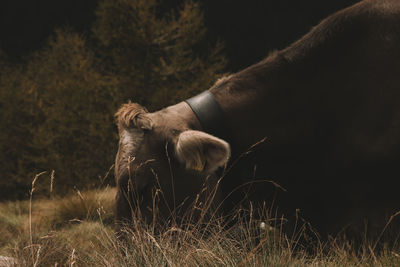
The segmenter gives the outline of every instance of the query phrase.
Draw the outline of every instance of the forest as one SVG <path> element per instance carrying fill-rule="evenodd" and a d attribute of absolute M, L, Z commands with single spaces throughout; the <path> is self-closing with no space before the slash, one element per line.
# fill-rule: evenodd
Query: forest
<path fill-rule="evenodd" d="M 113 115 L 121 104 L 130 101 L 137 102 L 152 110 L 177 102 L 206 89 L 223 73 L 226 63 L 222 42 L 207 41 L 203 15 L 198 3 L 187 1 L 182 5 L 167 10 L 155 1 L 119 1 L 105 0 L 95 9 L 96 19 L 89 34 L 83 35 L 69 28 L 57 28 L 44 47 L 34 52 L 21 62 L 16 63 L 8 59 L 6 54 L 0 51 L 0 130 L 0 174 L 0 199 L 19 199 L 27 196 L 33 177 L 38 173 L 47 171 L 37 183 L 37 193 L 48 195 L 51 177 L 55 177 L 52 188 L 53 193 L 59 194 L 71 191 L 75 188 L 84 189 L 96 187 L 103 183 L 114 184 L 112 167 L 117 147 L 117 134 Z M 101 181 L 107 175 L 107 181 Z"/>

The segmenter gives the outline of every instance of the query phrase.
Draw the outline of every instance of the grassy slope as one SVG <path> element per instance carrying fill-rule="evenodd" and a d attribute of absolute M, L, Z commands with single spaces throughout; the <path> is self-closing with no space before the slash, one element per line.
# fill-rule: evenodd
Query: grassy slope
<path fill-rule="evenodd" d="M 123 243 L 117 241 L 112 229 L 112 206 L 115 189 L 106 189 L 77 193 L 68 197 L 37 200 L 32 201 L 32 214 L 29 213 L 29 201 L 24 201 L 0 203 L 0 255 L 16 257 L 20 266 L 191 266 L 341 266 L 400 266 L 400 251 L 396 249 L 387 249 L 377 254 L 367 245 L 356 252 L 347 242 L 332 242 L 324 244 L 318 244 L 311 249 L 300 249 L 295 237 L 286 239 L 273 228 L 260 229 L 258 221 L 245 222 L 233 229 L 225 229 L 217 218 L 208 224 L 206 234 L 195 225 L 191 225 L 181 228 L 171 227 L 166 231 L 156 234 L 151 227 L 137 226 L 136 231 L 126 229 L 128 241 Z"/>

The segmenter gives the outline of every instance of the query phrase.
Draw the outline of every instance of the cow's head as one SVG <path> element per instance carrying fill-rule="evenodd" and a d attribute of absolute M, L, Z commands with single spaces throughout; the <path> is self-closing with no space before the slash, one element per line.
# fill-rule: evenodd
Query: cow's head
<path fill-rule="evenodd" d="M 138 213 L 146 220 L 151 220 L 157 211 L 163 215 L 167 215 L 177 210 L 185 210 L 201 192 L 206 186 L 210 190 L 210 194 L 214 194 L 213 190 L 217 179 L 211 174 L 228 161 L 230 154 L 230 149 L 227 142 L 197 129 L 201 127 L 195 116 L 188 105 L 183 102 L 151 114 L 142 106 L 132 103 L 123 105 L 117 113 L 118 126 L 120 139 L 115 168 L 116 177 L 118 186 L 117 201 L 117 219 L 130 219 L 131 211 Z M 155 211 L 154 206 L 158 206 Z"/>

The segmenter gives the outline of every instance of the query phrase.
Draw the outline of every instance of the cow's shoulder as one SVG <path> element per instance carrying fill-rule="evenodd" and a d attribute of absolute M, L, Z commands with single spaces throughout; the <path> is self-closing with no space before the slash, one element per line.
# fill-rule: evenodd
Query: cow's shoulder
<path fill-rule="evenodd" d="M 375 12 L 376 15 L 379 15 L 384 17 L 388 17 L 398 14 L 396 15 L 400 14 L 400 1 L 396 0 L 372 0 L 368 1 L 365 1 L 365 5 L 367 9 L 368 8 L 370 12 Z"/>

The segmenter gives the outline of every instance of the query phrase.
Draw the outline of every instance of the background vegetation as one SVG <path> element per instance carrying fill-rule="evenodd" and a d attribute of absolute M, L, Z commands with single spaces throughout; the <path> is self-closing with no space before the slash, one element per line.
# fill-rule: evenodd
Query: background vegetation
<path fill-rule="evenodd" d="M 48 171 L 37 184 L 37 193 L 47 194 L 51 170 L 55 170 L 56 178 L 52 184 L 56 193 L 64 193 L 75 188 L 90 188 L 110 170 L 117 148 L 117 135 L 113 117 L 119 105 L 130 100 L 141 104 L 152 110 L 177 102 L 208 88 L 223 71 L 226 63 L 221 44 L 208 42 L 205 37 L 206 31 L 201 10 L 196 2 L 186 1 L 183 5 L 169 9 L 154 0 L 102 0 L 96 11 L 96 19 L 91 33 L 84 36 L 67 28 L 57 29 L 44 47 L 33 53 L 22 63 L 12 64 L 7 60 L 7 54 L 0 52 L 0 199 L 5 199 L 26 197 L 32 180 L 35 174 L 42 171 Z"/>

